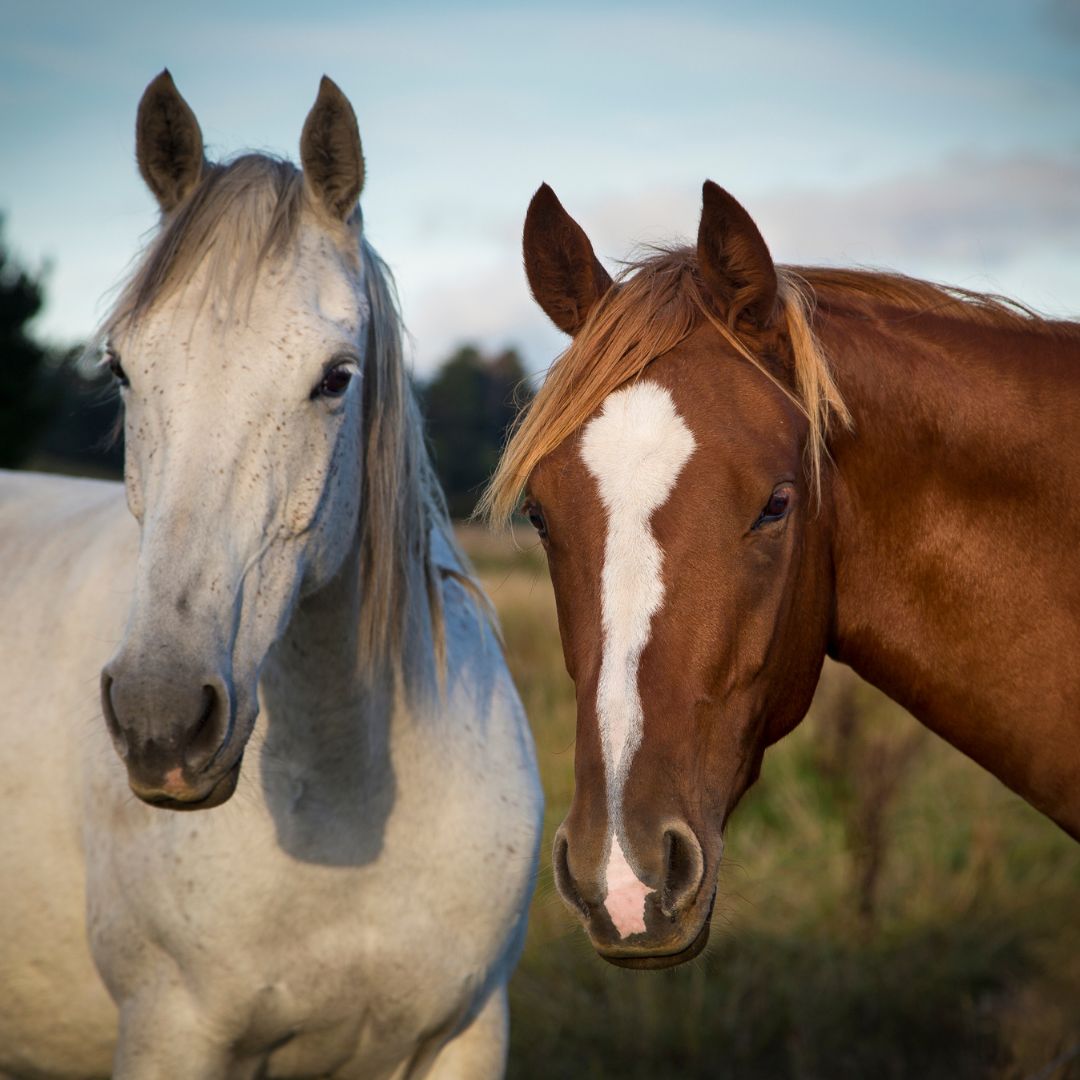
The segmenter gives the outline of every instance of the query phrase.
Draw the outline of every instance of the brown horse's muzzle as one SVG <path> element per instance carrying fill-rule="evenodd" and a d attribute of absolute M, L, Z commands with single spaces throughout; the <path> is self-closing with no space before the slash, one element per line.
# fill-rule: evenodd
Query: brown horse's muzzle
<path fill-rule="evenodd" d="M 571 815 L 556 834 L 553 858 L 556 885 L 565 903 L 581 920 L 600 957 L 619 966 L 635 968 L 661 968 L 677 965 L 699 954 L 707 942 L 715 888 L 715 875 L 693 830 L 683 821 L 667 821 L 662 827 L 629 831 L 625 826 L 598 842 L 586 835 L 577 837 Z"/>

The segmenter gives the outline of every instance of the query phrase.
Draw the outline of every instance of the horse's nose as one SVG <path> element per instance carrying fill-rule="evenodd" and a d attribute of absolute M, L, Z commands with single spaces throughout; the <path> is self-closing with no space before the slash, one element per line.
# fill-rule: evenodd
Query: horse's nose
<path fill-rule="evenodd" d="M 128 672 L 122 662 L 113 662 L 103 670 L 101 682 L 102 710 L 115 747 L 126 764 L 132 789 L 144 799 L 159 795 L 182 799 L 206 785 L 203 775 L 218 755 L 228 737 L 231 724 L 232 700 L 227 680 L 218 673 L 189 673 L 176 668 L 156 677 L 143 672 Z"/>
<path fill-rule="evenodd" d="M 625 828 L 615 831 L 602 846 L 583 842 L 576 846 L 571 827 L 565 822 L 556 833 L 553 858 L 555 883 L 564 901 L 582 920 L 597 950 L 609 960 L 626 955 L 641 957 L 675 955 L 685 950 L 702 930 L 702 918 L 707 919 L 712 890 L 705 890 L 706 862 L 701 845 L 691 827 L 683 821 L 667 821 L 661 827 L 631 831 Z"/>
<path fill-rule="evenodd" d="M 664 832 L 663 841 L 664 848 L 663 865 L 664 869 L 660 901 L 660 906 L 663 913 L 671 917 L 686 909 L 698 897 L 704 878 L 704 860 L 701 846 L 692 830 L 683 823 L 671 823 Z"/>

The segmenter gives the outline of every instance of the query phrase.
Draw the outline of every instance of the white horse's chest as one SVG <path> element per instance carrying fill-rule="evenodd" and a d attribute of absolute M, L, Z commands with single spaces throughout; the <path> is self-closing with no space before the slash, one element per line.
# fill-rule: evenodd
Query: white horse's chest
<path fill-rule="evenodd" d="M 490 761 L 470 764 L 508 779 L 494 788 L 463 782 L 470 772 L 463 749 L 427 745 L 417 732 L 404 732 L 388 746 L 382 782 L 358 783 L 354 814 L 344 816 L 320 785 L 320 779 L 254 748 L 231 803 L 206 813 L 174 815 L 124 800 L 126 841 L 89 851 L 90 934 L 94 955 L 116 998 L 141 993 L 141 982 L 165 965 L 175 968 L 213 1021 L 226 1024 L 256 1054 L 279 1044 L 270 1075 L 340 1070 L 346 1060 L 365 1077 L 391 1069 L 429 1038 L 443 1038 L 508 962 L 506 943 L 527 900 L 536 825 L 527 761 L 497 752 L 516 743 L 497 731 L 510 718 L 494 712 L 487 722 L 495 728 Z M 494 853 L 522 860 L 513 885 L 507 888 Z M 490 877 L 475 869 L 486 862 L 493 867 Z"/>

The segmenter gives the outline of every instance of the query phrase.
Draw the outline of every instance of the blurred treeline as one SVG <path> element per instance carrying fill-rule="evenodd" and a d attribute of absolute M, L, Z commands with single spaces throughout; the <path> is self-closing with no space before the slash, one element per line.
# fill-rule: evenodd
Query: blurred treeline
<path fill-rule="evenodd" d="M 19 265 L 6 248 L 0 217 L 0 467 L 27 466 L 46 470 L 118 477 L 122 472 L 123 454 L 119 418 L 120 403 L 108 375 L 80 345 L 63 348 L 49 347 L 35 339 L 32 322 L 44 304 L 47 268 L 34 272 Z M 444 362 L 429 380 L 417 381 L 416 390 L 427 420 L 429 442 L 452 516 L 466 519 L 472 512 L 480 490 L 494 468 L 509 425 L 529 391 L 521 359 L 512 348 L 488 356 L 475 346 L 465 344 Z"/>
<path fill-rule="evenodd" d="M 103 474 L 118 473 L 121 465 L 120 449 L 111 438 L 116 416 L 116 402 L 108 396 L 108 381 L 78 364 L 81 348 L 53 349 L 35 340 L 31 325 L 44 304 L 46 268 L 32 273 L 12 257 L 4 241 L 3 221 L 0 217 L 0 467 L 18 467 L 33 457 L 43 468 L 62 468 L 66 462 L 79 471 Z"/>
<path fill-rule="evenodd" d="M 472 345 L 466 345 L 453 354 L 438 370 L 430 381 L 420 386 L 420 401 L 426 417 L 429 443 L 451 515 L 458 519 L 470 517 L 479 496 L 480 490 L 495 468 L 508 428 L 529 393 L 521 358 L 512 348 L 487 357 Z"/>

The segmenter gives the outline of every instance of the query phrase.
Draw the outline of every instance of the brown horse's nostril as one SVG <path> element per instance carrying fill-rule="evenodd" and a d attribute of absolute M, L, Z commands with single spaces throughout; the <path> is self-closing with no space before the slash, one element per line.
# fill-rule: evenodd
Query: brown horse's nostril
<path fill-rule="evenodd" d="M 578 891 L 570 871 L 568 856 L 568 841 L 564 830 L 561 826 L 556 835 L 553 851 L 553 868 L 556 887 L 566 903 L 577 909 L 587 921 L 590 916 L 589 908 Z"/>
<path fill-rule="evenodd" d="M 686 825 L 670 825 L 664 835 L 664 873 L 661 894 L 661 909 L 665 915 L 672 917 L 689 906 L 698 894 L 704 877 L 704 861 L 700 845 L 692 831 Z"/>
<path fill-rule="evenodd" d="M 193 772 L 198 772 L 207 767 L 226 741 L 229 731 L 231 710 L 228 689 L 224 682 L 215 680 L 215 684 L 205 684 L 202 688 L 202 711 L 184 750 L 184 761 Z"/>

